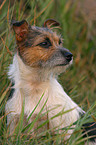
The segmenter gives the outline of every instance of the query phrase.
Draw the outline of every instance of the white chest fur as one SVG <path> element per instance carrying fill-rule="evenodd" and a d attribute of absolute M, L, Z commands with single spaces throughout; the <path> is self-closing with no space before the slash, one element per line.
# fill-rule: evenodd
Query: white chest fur
<path fill-rule="evenodd" d="M 6 112 L 9 113 L 8 118 L 8 123 L 9 125 L 10 121 L 14 115 L 15 114 L 19 114 L 21 113 L 22 105 L 22 101 L 24 97 L 25 99 L 25 106 L 24 111 L 27 116 L 30 114 L 38 103 L 42 95 L 43 95 L 42 99 L 41 100 L 34 113 L 37 114 L 39 113 L 45 102 L 46 102 L 46 104 L 44 108 L 44 111 L 48 110 L 48 109 L 52 109 L 51 111 L 49 111 L 48 116 L 51 123 L 55 127 L 59 125 L 60 127 L 64 127 L 69 125 L 76 121 L 79 117 L 79 113 L 82 112 L 83 112 L 81 108 L 78 107 L 64 91 L 60 84 L 57 81 L 51 74 L 50 77 L 49 76 L 49 72 L 47 76 L 46 72 L 46 77 L 49 77 L 50 78 L 45 81 L 40 81 L 38 78 L 37 70 L 34 70 L 27 68 L 19 57 L 20 56 L 15 55 L 13 60 L 13 64 L 10 66 L 9 73 L 10 78 L 15 82 L 15 87 L 14 85 L 15 91 L 12 98 L 12 99 L 9 100 L 6 105 Z M 67 113 L 64 113 L 61 118 L 61 116 L 57 117 L 56 118 L 52 120 L 52 117 L 63 111 L 67 111 Z M 13 111 L 10 113 L 8 112 Z M 54 107 L 56 108 L 54 109 L 51 108 L 55 108 Z M 44 77 L 45 77 L 45 75 L 43 76 Z M 46 101 L 47 99 L 47 103 Z"/>

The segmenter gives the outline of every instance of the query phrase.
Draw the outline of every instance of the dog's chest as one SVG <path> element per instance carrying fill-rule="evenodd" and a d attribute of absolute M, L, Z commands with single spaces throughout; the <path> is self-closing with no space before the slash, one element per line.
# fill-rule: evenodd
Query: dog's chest
<path fill-rule="evenodd" d="M 34 91 L 32 91 L 30 96 L 25 97 L 25 115 L 26 113 L 29 117 L 29 115 L 34 109 L 34 113 L 37 114 L 43 109 L 41 108 L 44 108 L 42 113 L 47 111 L 51 109 L 53 110 L 52 112 L 54 112 L 54 110 L 56 110 L 57 107 L 62 108 L 59 106 L 63 106 L 62 105 L 64 106 L 64 101 L 62 98 L 62 94 L 61 90 L 58 90 L 63 88 L 58 88 L 61 86 L 56 87 L 58 86 L 56 86 L 57 80 L 54 85 L 50 85 L 48 84 L 42 87 L 41 85 L 41 89 L 39 88 L 38 88 L 36 93 L 36 90 L 34 94 Z M 54 108 L 55 108 L 56 109 L 52 109 Z"/>
<path fill-rule="evenodd" d="M 45 102 L 45 107 L 47 103 L 48 93 L 44 94 L 42 91 L 42 93 L 29 96 L 25 98 L 25 109 L 24 107 L 25 112 L 24 110 L 25 114 L 27 114 L 29 116 L 31 112 L 35 112 L 33 113 L 38 114 L 42 108 Z"/>

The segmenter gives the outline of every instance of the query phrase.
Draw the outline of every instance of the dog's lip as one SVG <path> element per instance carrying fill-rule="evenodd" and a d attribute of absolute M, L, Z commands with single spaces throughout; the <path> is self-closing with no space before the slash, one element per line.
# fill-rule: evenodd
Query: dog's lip
<path fill-rule="evenodd" d="M 64 66 L 72 64 L 73 60 L 73 59 L 69 62 L 67 61 L 64 63 L 57 64 L 56 66 Z"/>
<path fill-rule="evenodd" d="M 67 64 L 58 64 L 55 66 L 65 66 L 70 63 L 65 63 Z"/>
<path fill-rule="evenodd" d="M 64 63 L 58 64 L 55 66 L 65 66 L 69 64 L 68 62 Z"/>

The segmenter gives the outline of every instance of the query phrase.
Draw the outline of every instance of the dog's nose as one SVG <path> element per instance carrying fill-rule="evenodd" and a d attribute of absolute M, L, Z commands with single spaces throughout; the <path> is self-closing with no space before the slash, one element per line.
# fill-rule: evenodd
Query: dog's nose
<path fill-rule="evenodd" d="M 61 50 L 62 55 L 65 57 L 68 62 L 70 62 L 71 61 L 73 56 L 72 53 L 67 51 Z"/>
<path fill-rule="evenodd" d="M 71 61 L 73 56 L 71 52 L 67 52 L 63 55 L 65 55 L 65 57 L 69 63 Z"/>

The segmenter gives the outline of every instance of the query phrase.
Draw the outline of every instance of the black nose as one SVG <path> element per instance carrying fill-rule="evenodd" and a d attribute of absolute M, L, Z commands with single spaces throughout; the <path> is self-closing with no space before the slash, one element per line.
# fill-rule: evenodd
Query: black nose
<path fill-rule="evenodd" d="M 70 62 L 71 61 L 73 56 L 72 53 L 67 51 L 61 50 L 62 55 L 65 57 L 68 62 Z"/>

